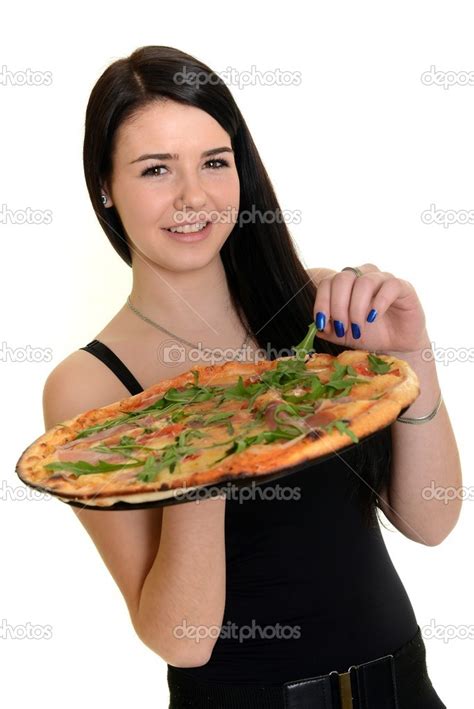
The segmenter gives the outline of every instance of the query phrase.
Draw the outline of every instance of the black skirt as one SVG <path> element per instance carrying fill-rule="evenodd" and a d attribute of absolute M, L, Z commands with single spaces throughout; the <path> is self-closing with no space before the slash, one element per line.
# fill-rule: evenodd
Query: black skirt
<path fill-rule="evenodd" d="M 167 681 L 170 693 L 168 709 L 286 709 L 289 705 L 285 703 L 283 685 L 270 686 L 260 685 L 229 685 L 198 681 L 168 665 Z M 393 653 L 393 664 L 396 687 L 393 691 L 395 696 L 389 702 L 385 697 L 368 703 L 361 700 L 357 709 L 425 709 L 446 709 L 446 705 L 441 701 L 432 684 L 427 671 L 425 646 L 419 626 L 416 635 L 408 642 Z M 303 709 L 307 706 L 313 709 L 340 709 L 339 699 L 333 695 L 323 699 L 309 700 L 307 704 L 303 701 L 297 700 L 294 705 Z"/>

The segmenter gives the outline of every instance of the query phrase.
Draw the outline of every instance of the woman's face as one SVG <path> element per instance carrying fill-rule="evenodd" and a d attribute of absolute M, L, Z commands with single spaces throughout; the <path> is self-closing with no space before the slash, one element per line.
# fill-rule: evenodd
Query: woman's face
<path fill-rule="evenodd" d="M 237 219 L 239 204 L 240 185 L 229 135 L 210 115 L 199 109 L 168 100 L 151 105 L 120 126 L 115 137 L 112 180 L 104 186 L 108 196 L 108 205 L 115 205 L 131 244 L 132 257 L 136 258 L 136 250 L 152 262 L 174 271 L 205 266 L 216 256 L 232 230 Z M 188 242 L 176 240 L 167 229 L 174 225 L 181 225 L 187 221 L 212 222 L 206 238 Z M 220 149 L 211 155 L 202 154 L 215 149 Z M 144 156 L 160 154 L 160 158 Z"/>

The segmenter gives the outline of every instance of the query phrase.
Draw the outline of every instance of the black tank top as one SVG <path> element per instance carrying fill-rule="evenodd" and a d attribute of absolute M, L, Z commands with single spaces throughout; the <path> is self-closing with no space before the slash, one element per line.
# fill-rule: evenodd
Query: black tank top
<path fill-rule="evenodd" d="M 209 661 L 203 667 L 171 668 L 171 679 L 179 673 L 207 681 L 232 684 L 281 684 L 289 680 L 326 674 L 333 670 L 346 671 L 349 667 L 393 652 L 414 637 L 418 626 L 410 600 L 389 556 L 378 523 L 371 528 L 364 524 L 351 481 L 354 471 L 349 450 L 343 460 L 338 456 L 306 467 L 286 477 L 254 486 L 250 499 L 244 488 L 227 498 L 225 518 L 226 580 L 226 602 L 222 627 Z M 83 348 L 101 359 L 134 395 L 143 390 L 137 380 L 109 348 L 96 339 Z"/>

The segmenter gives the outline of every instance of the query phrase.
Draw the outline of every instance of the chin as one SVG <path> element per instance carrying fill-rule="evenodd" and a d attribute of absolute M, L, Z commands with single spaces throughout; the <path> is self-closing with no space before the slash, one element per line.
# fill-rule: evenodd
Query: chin
<path fill-rule="evenodd" d="M 149 261 L 164 269 L 175 272 L 182 272 L 204 268 L 214 260 L 219 257 L 219 251 L 215 247 L 211 248 L 202 244 L 195 244 L 179 243 L 170 247 L 160 248 L 149 252 L 148 257 Z"/>

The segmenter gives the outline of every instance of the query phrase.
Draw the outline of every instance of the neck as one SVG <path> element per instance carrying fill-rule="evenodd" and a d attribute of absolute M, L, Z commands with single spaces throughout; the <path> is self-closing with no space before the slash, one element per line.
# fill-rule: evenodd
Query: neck
<path fill-rule="evenodd" d="M 144 315 L 171 331 L 191 339 L 193 333 L 197 334 L 206 333 L 217 336 L 222 326 L 231 316 L 232 306 L 224 267 L 219 256 L 205 266 L 194 270 L 178 271 L 169 270 L 148 261 L 133 260 L 133 284 L 130 296 L 131 303 Z M 139 317 L 125 305 L 125 309 L 135 318 Z M 144 322 L 145 327 L 151 327 Z"/>

